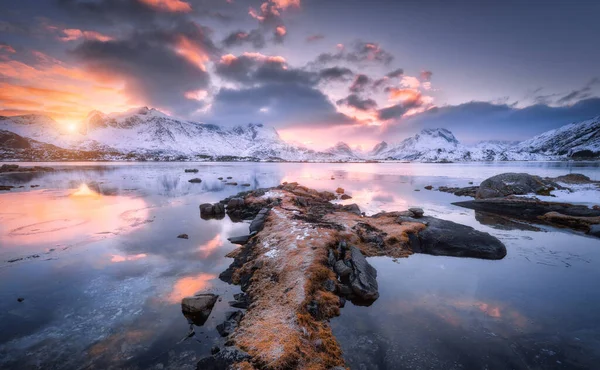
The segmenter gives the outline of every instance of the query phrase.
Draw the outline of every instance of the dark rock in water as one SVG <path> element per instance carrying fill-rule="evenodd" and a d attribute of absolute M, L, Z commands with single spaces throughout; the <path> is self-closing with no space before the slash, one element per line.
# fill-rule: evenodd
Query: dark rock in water
<path fill-rule="evenodd" d="M 201 216 L 203 219 L 218 218 L 223 218 L 225 214 L 225 206 L 221 203 L 209 204 L 211 203 L 200 204 L 200 210 Z"/>
<path fill-rule="evenodd" d="M 223 177 L 218 177 L 218 180 L 223 180 Z"/>
<path fill-rule="evenodd" d="M 358 205 L 354 203 L 352 204 L 343 206 L 342 209 L 345 211 L 353 213 L 360 216 L 361 215 L 361 211 Z"/>
<path fill-rule="evenodd" d="M 503 230 L 513 230 L 536 231 L 541 231 L 540 227 L 537 227 L 525 222 L 521 222 L 504 216 L 486 212 L 475 211 L 475 218 L 480 224 L 489 226 L 496 229 Z"/>
<path fill-rule="evenodd" d="M 227 182 L 225 185 L 237 186 L 239 184 L 236 182 Z"/>
<path fill-rule="evenodd" d="M 352 197 L 346 194 L 342 194 L 340 197 L 340 199 L 345 200 L 352 199 Z"/>
<path fill-rule="evenodd" d="M 22 297 L 20 297 L 18 298 L 17 299 L 18 302 L 23 302 L 24 300 L 24 298 Z"/>
<path fill-rule="evenodd" d="M 249 295 L 245 293 L 240 293 L 238 294 L 234 294 L 234 301 L 230 301 L 229 304 L 231 307 L 243 309 L 248 309 L 249 306 L 251 302 L 250 299 Z"/>
<path fill-rule="evenodd" d="M 505 197 L 511 195 L 523 195 L 533 193 L 547 195 L 550 191 L 561 187 L 549 180 L 544 180 L 538 176 L 534 176 L 526 173 L 505 173 L 494 176 L 483 181 L 480 185 L 476 193 L 476 199 L 496 198 Z"/>
<path fill-rule="evenodd" d="M 207 293 L 203 294 L 199 294 L 191 297 L 186 297 L 182 299 L 182 312 L 186 318 L 187 318 L 196 325 L 200 326 L 204 324 L 210 315 L 211 311 L 218 299 L 218 295 Z"/>
<path fill-rule="evenodd" d="M 187 173 L 197 173 L 200 171 L 197 169 L 185 169 L 184 171 Z"/>
<path fill-rule="evenodd" d="M 232 179 L 232 177 L 227 177 L 227 179 Z"/>
<path fill-rule="evenodd" d="M 432 190 L 433 188 L 433 186 L 429 185 L 427 186 L 425 186 L 424 189 L 428 190 Z"/>
<path fill-rule="evenodd" d="M 35 188 L 41 186 L 39 185 L 30 185 L 31 188 Z"/>
<path fill-rule="evenodd" d="M 181 234 L 176 237 L 178 238 L 185 239 L 189 239 L 189 236 L 186 234 Z"/>
<path fill-rule="evenodd" d="M 336 189 L 336 193 L 341 194 L 343 194 L 345 191 L 343 188 L 339 187 Z"/>
<path fill-rule="evenodd" d="M 424 214 L 424 212 L 422 208 L 409 208 L 408 211 L 412 213 L 414 218 L 421 218 Z"/>
<path fill-rule="evenodd" d="M 245 203 L 245 202 L 243 198 L 232 198 L 227 202 L 227 206 L 228 210 L 231 210 L 239 207 L 243 207 Z"/>
<path fill-rule="evenodd" d="M 220 348 L 217 346 L 213 346 L 211 349 L 211 354 L 214 355 L 219 352 L 220 352 Z"/>
<path fill-rule="evenodd" d="M 1 185 L 0 186 L 0 191 L 9 191 L 13 188 L 14 188 L 13 186 Z"/>
<path fill-rule="evenodd" d="M 249 187 L 252 185 L 248 183 L 244 183 L 242 184 L 241 185 L 241 186 L 248 187 Z"/>
<path fill-rule="evenodd" d="M 251 356 L 247 353 L 236 347 L 232 346 L 230 347 L 226 347 L 221 350 L 217 353 L 205 358 L 201 359 L 197 364 L 197 370 L 229 370 L 233 364 L 249 360 L 251 359 Z"/>
<path fill-rule="evenodd" d="M 374 301 L 379 297 L 377 279 L 377 272 L 366 260 L 366 259 L 358 248 L 351 246 L 349 249 L 350 255 L 350 259 L 352 266 L 352 273 L 350 279 L 350 286 L 354 294 L 362 301 Z"/>
<path fill-rule="evenodd" d="M 238 326 L 244 315 L 243 311 L 237 310 L 239 311 L 234 311 L 226 313 L 226 319 L 223 323 L 219 324 L 216 328 L 220 335 L 223 337 L 229 336 Z"/>
<path fill-rule="evenodd" d="M 577 230 L 581 230 L 589 232 L 591 227 L 600 224 L 600 216 L 592 217 L 582 217 L 566 215 L 556 212 L 548 212 L 539 218 L 543 220 L 552 224 L 566 227 L 571 228 Z"/>
<path fill-rule="evenodd" d="M 189 180 L 188 181 L 188 182 L 193 183 L 200 183 L 203 181 L 199 178 L 194 178 Z"/>
<path fill-rule="evenodd" d="M 228 242 L 229 241 L 234 244 L 242 245 L 246 244 L 251 237 L 251 235 L 245 235 L 241 236 L 236 236 L 228 238 Z"/>
<path fill-rule="evenodd" d="M 427 222 L 427 228 L 415 235 L 410 233 L 410 244 L 413 252 L 435 255 L 462 257 L 470 257 L 495 260 L 505 258 L 507 251 L 503 243 L 495 237 L 485 232 L 478 231 L 471 227 L 440 219 L 424 216 L 422 219 Z"/>
<path fill-rule="evenodd" d="M 477 186 L 465 187 L 461 188 L 457 187 L 451 187 L 439 186 L 438 191 L 442 192 L 451 193 L 457 196 L 466 196 L 475 197 L 477 191 L 479 187 Z"/>
<path fill-rule="evenodd" d="M 252 221 L 249 228 L 250 233 L 253 234 L 259 232 L 264 228 L 264 224 L 269 211 L 269 208 L 262 208 Z"/>

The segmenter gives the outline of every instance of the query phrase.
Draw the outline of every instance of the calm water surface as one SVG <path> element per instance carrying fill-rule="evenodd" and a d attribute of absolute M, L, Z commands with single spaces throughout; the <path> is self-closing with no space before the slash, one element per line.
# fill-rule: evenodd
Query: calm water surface
<path fill-rule="evenodd" d="M 218 275 L 232 261 L 224 256 L 235 247 L 225 239 L 246 232 L 248 224 L 221 220 L 201 220 L 198 207 L 199 203 L 214 202 L 248 188 L 226 185 L 216 178 L 231 176 L 240 184 L 249 182 L 254 188 L 274 186 L 284 181 L 294 181 L 326 191 L 342 186 L 367 213 L 421 206 L 427 214 L 459 222 L 493 234 L 505 243 L 509 252 L 505 260 L 495 261 L 416 255 L 406 259 L 370 258 L 379 273 L 380 299 L 370 307 L 346 306 L 332 324 L 351 369 L 574 369 L 597 368 L 600 358 L 600 241 L 578 233 L 543 227 L 539 229 L 504 223 L 449 204 L 464 197 L 422 189 L 426 185 L 466 186 L 502 172 L 526 172 L 543 176 L 556 176 L 578 171 L 600 181 L 600 163 L 407 164 L 145 163 L 135 164 L 55 163 L 56 172 L 0 176 L 0 185 L 24 186 L 0 194 L 0 369 L 193 369 L 197 360 L 209 353 L 211 346 L 223 344 L 215 329 L 229 309 L 227 302 L 240 288 L 220 282 Z M 180 299 L 199 291 L 214 291 L 222 296 L 208 322 L 186 341 L 189 325 L 181 313 Z M 187 182 L 191 177 L 202 177 L 201 185 Z M 198 174 L 184 173 L 184 168 L 199 168 Z M 188 240 L 175 238 L 181 232 L 190 235 Z M 600 199 L 590 199 L 585 203 L 600 203 Z"/>

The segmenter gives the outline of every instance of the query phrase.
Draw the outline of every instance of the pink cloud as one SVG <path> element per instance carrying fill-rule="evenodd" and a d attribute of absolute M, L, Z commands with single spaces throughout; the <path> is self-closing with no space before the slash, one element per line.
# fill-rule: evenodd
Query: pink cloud
<path fill-rule="evenodd" d="M 191 12 L 192 8 L 189 3 L 181 0 L 138 0 L 141 2 L 157 10 L 168 12 Z"/>
<path fill-rule="evenodd" d="M 95 31 L 85 31 L 77 29 L 65 29 L 61 31 L 64 35 L 58 38 L 62 41 L 65 42 L 73 41 L 81 39 L 92 40 L 96 40 L 104 42 L 113 40 L 113 38 Z"/>

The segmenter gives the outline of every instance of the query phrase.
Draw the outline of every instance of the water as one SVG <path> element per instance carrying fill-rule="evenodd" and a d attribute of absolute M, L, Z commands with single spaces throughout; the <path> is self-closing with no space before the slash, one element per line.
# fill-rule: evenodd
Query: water
<path fill-rule="evenodd" d="M 197 360 L 209 353 L 211 346 L 223 344 L 214 329 L 229 308 L 227 302 L 240 288 L 220 282 L 218 275 L 232 261 L 224 256 L 235 247 L 225 239 L 246 232 L 248 224 L 221 220 L 201 220 L 198 204 L 217 201 L 240 191 L 294 181 L 326 191 L 342 186 L 367 213 L 420 206 L 430 215 L 456 221 L 493 234 L 505 243 L 509 252 L 505 260 L 495 261 L 414 255 L 406 259 L 370 258 L 379 273 L 380 297 L 370 308 L 347 305 L 331 324 L 352 369 L 399 369 L 594 368 L 600 359 L 600 295 L 596 286 L 600 278 L 600 242 L 579 233 L 545 227 L 535 228 L 500 223 L 449 203 L 466 198 L 422 189 L 426 185 L 466 186 L 502 172 L 526 172 L 543 176 L 556 176 L 575 171 L 600 181 L 600 163 L 529 163 L 487 164 L 400 164 L 154 163 L 123 164 L 107 163 L 46 164 L 59 169 L 55 172 L 0 176 L 0 184 L 25 187 L 0 193 L 0 368 L 89 369 L 123 368 L 138 369 L 193 369 Z M 186 341 L 189 326 L 180 309 L 181 298 L 199 291 L 212 291 L 222 295 L 207 323 Z M 216 178 L 231 176 L 240 184 L 249 182 L 252 187 L 228 186 Z M 188 178 L 202 177 L 202 184 L 190 184 Z M 198 174 L 183 173 L 184 168 L 199 168 Z M 188 240 L 175 237 L 183 232 L 189 235 Z"/>

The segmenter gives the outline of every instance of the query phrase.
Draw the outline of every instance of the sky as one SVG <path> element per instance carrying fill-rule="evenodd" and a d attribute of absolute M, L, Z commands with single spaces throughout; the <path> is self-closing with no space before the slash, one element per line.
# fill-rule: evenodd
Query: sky
<path fill-rule="evenodd" d="M 275 127 L 283 139 L 321 149 L 342 141 L 367 150 L 380 141 L 396 142 L 425 128 L 449 128 L 462 143 L 474 143 L 484 140 L 523 140 L 550 129 L 600 115 L 600 21 L 600 1 L 590 0 L 398 0 L 394 1 L 322 0 L 0 0 L 0 115 L 43 113 L 68 126 L 83 121 L 90 111 L 121 112 L 139 106 L 153 107 L 178 118 L 229 126 L 254 122 Z"/>

